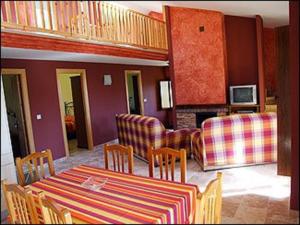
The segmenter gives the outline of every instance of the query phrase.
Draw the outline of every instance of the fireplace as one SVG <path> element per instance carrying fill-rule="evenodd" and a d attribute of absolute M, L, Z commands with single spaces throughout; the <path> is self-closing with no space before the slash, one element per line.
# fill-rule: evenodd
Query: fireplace
<path fill-rule="evenodd" d="M 209 118 L 213 117 L 217 117 L 218 115 L 218 113 L 216 112 L 197 112 L 196 115 L 196 126 L 197 128 L 201 128 L 201 125 L 203 121 Z"/>
<path fill-rule="evenodd" d="M 200 107 L 177 107 L 176 109 L 176 113 L 177 129 L 186 128 L 199 128 L 201 127 L 201 123 L 206 119 L 213 117 L 222 116 L 227 115 L 228 111 L 227 107 L 215 107 L 204 106 Z"/>

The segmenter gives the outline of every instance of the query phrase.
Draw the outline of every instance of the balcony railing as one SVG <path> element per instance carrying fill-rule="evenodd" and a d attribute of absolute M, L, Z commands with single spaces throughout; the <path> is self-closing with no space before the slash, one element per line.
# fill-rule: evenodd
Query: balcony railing
<path fill-rule="evenodd" d="M 166 27 L 165 22 L 158 20 L 126 8 L 102 1 L 1 1 L 1 28 L 11 28 L 19 30 L 61 35 L 66 37 L 70 37 L 107 42 L 118 44 L 123 44 L 135 46 L 148 49 L 167 50 L 166 31 Z"/>

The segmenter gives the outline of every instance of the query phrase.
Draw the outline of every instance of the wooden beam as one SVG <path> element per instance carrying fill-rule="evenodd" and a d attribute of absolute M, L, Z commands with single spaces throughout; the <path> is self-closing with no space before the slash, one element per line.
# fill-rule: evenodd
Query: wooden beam
<path fill-rule="evenodd" d="M 263 21 L 261 16 L 257 15 L 256 16 L 256 26 L 257 44 L 258 64 L 258 80 L 259 92 L 259 96 L 260 112 L 264 112 L 265 110 L 265 94 L 264 67 L 263 39 Z"/>
<path fill-rule="evenodd" d="M 165 61 L 169 58 L 167 52 L 159 52 L 137 49 L 115 46 L 104 45 L 89 43 L 86 41 L 81 42 L 72 40 L 65 40 L 68 38 L 56 38 L 40 36 L 29 35 L 5 32 L 1 32 L 1 46 L 6 47 L 23 48 L 45 50 L 61 51 L 70 52 L 85 53 L 105 55 L 109 55 L 123 57 L 129 57 L 134 58 L 156 60 Z"/>

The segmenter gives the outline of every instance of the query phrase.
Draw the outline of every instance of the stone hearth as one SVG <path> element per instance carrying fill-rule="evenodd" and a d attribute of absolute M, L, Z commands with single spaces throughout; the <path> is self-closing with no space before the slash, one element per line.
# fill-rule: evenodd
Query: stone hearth
<path fill-rule="evenodd" d="M 207 116 L 207 118 L 211 117 L 208 115 L 209 113 L 216 114 L 216 116 L 222 116 L 227 115 L 228 110 L 227 107 L 211 107 L 203 108 L 205 107 L 198 108 L 192 107 L 190 108 L 187 107 L 183 108 L 178 108 L 176 109 L 177 129 L 186 128 L 194 128 L 201 127 L 198 125 L 197 127 L 197 113 L 202 113 Z"/>

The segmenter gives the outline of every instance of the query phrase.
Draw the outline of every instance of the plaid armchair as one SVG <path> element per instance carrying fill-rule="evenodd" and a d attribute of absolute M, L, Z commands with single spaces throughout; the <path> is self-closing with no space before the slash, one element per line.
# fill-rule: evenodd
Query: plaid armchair
<path fill-rule="evenodd" d="M 196 131 L 191 134 L 192 150 L 194 158 L 200 165 L 204 171 L 212 169 L 237 166 L 242 165 L 271 163 L 277 161 L 277 118 L 276 113 L 254 113 L 250 114 L 237 114 L 228 116 L 211 118 L 204 121 L 201 127 L 201 131 Z"/>
<path fill-rule="evenodd" d="M 168 147 L 176 149 L 184 148 L 187 152 L 187 157 L 189 157 L 191 153 L 191 144 L 190 135 L 193 130 L 187 128 L 174 131 L 167 131 L 162 123 L 158 119 L 153 117 L 143 116 L 131 114 L 120 114 L 116 116 L 117 128 L 119 143 L 123 145 L 131 145 L 133 148 L 135 156 L 136 156 L 145 161 L 148 161 L 147 154 L 148 148 L 151 146 L 155 148 Z"/>

